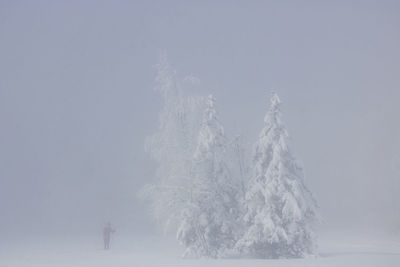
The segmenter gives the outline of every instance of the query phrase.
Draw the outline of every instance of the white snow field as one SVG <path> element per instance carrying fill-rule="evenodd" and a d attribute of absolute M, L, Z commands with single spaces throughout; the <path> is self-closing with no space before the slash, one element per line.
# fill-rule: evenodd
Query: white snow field
<path fill-rule="evenodd" d="M 280 266 L 284 267 L 293 266 L 316 266 L 360 267 L 378 266 L 383 267 L 400 266 L 400 239 L 394 237 L 390 238 L 341 238 L 321 237 L 320 243 L 319 256 L 314 258 L 300 259 L 283 259 L 273 260 L 251 259 L 220 259 L 216 260 L 194 259 L 185 259 L 179 258 L 184 249 L 176 245 L 175 241 L 158 238 L 140 238 L 129 241 L 122 241 L 120 236 L 115 236 L 112 247 L 109 251 L 103 251 L 100 239 L 83 239 L 76 240 L 71 237 L 64 241 L 28 242 L 9 244 L 2 244 L 0 254 L 0 267 L 7 267 L 101 267 L 105 266 L 110 267 L 167 267 L 171 266 L 178 267 L 196 267 L 205 266 L 209 267 L 266 266 Z"/>

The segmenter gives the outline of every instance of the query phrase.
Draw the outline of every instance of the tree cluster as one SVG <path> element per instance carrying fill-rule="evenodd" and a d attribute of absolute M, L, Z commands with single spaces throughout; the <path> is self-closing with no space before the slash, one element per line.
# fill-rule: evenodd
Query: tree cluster
<path fill-rule="evenodd" d="M 158 66 L 157 87 L 164 97 L 164 107 L 160 114 L 160 123 L 158 131 L 147 139 L 146 146 L 147 150 L 157 164 L 156 181 L 146 186 L 141 192 L 151 200 L 155 217 L 166 225 L 176 226 L 178 240 L 185 248 L 184 257 L 198 257 L 214 258 L 229 257 L 286 258 L 304 257 L 315 254 L 316 245 L 313 228 L 316 218 L 316 202 L 305 184 L 302 169 L 293 156 L 288 146 L 288 134 L 281 120 L 281 103 L 277 93 L 272 95 L 270 106 L 264 120 L 264 126 L 254 147 L 252 159 L 248 159 L 246 148 L 240 135 L 230 141 L 226 136 L 216 110 L 215 100 L 212 96 L 204 97 L 186 96 L 182 83 L 164 57 Z"/>

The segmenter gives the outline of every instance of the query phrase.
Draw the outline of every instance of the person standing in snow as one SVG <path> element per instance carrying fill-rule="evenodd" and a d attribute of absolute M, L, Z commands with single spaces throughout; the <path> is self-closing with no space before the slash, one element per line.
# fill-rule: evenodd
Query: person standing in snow
<path fill-rule="evenodd" d="M 106 223 L 108 224 L 104 227 L 103 231 L 104 245 L 104 249 L 107 250 L 110 248 L 110 241 L 111 233 L 113 233 L 116 231 L 111 227 L 111 223 Z"/>

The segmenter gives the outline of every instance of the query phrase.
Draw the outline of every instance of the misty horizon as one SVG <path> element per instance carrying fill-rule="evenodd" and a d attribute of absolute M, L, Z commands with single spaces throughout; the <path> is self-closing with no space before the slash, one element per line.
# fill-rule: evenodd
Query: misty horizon
<path fill-rule="evenodd" d="M 278 93 L 282 103 L 283 121 L 289 132 L 291 150 L 304 169 L 306 183 L 317 200 L 322 221 L 318 227 L 319 235 L 339 235 L 349 233 L 371 233 L 396 236 L 400 234 L 400 105 L 400 66 L 399 3 L 395 1 L 333 2 L 244 2 L 124 1 L 113 3 L 105 1 L 1 1 L 0 6 L 0 148 L 0 208 L 2 215 L 0 223 L 6 239 L 12 242 L 34 239 L 70 236 L 100 236 L 105 223 L 112 222 L 120 236 L 159 236 L 165 229 L 154 219 L 149 202 L 139 196 L 143 186 L 156 181 L 157 164 L 145 149 L 145 140 L 158 130 L 163 103 L 162 94 L 156 90 L 157 64 L 165 53 L 187 96 L 214 96 L 219 117 L 229 140 L 242 135 L 249 157 L 262 128 L 272 92 Z"/>

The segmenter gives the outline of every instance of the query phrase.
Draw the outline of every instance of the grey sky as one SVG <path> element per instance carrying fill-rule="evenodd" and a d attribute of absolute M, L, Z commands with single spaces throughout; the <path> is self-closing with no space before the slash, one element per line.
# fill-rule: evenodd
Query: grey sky
<path fill-rule="evenodd" d="M 166 52 L 172 64 L 182 76 L 193 74 L 200 79 L 200 85 L 190 93 L 215 95 L 221 118 L 229 135 L 243 133 L 252 144 L 261 129 L 270 91 L 276 90 L 284 103 L 284 119 L 293 138 L 292 148 L 305 167 L 308 184 L 318 199 L 328 227 L 343 226 L 349 222 L 359 226 L 400 227 L 399 201 L 400 179 L 400 109 L 398 103 L 400 96 L 400 5 L 398 1 L 273 1 L 3 1 L 0 5 L 0 193 L 1 224 L 12 232 L 33 233 L 48 231 L 84 231 L 101 226 L 104 221 L 111 220 L 125 229 L 142 231 L 149 220 L 145 205 L 136 199 L 136 191 L 154 175 L 154 165 L 143 149 L 144 137 L 157 129 L 157 114 L 161 107 L 161 97 L 153 90 L 156 64 L 160 53 Z"/>

